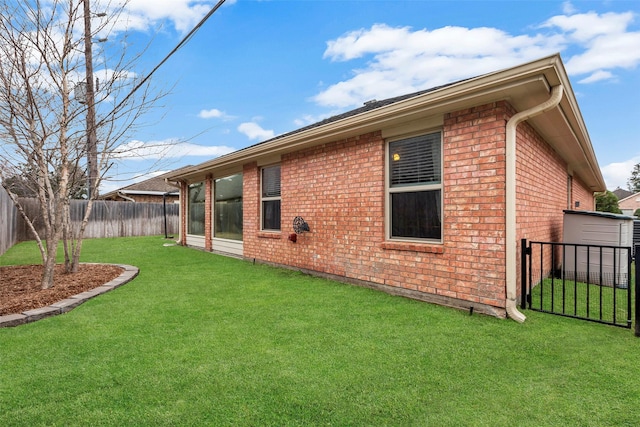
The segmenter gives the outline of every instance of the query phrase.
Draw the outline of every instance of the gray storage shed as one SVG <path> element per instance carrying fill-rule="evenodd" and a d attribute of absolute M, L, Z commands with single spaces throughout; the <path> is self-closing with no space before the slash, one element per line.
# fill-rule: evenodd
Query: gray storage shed
<path fill-rule="evenodd" d="M 611 286 L 627 287 L 629 280 L 628 261 L 633 241 L 633 230 L 635 217 L 624 215 L 601 212 L 564 210 L 563 242 L 578 245 L 566 247 L 564 254 L 563 269 L 566 278 L 581 281 Z"/>

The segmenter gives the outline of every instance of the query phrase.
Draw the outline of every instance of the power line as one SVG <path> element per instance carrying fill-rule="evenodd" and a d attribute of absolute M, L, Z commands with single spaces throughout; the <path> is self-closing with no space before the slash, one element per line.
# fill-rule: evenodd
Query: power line
<path fill-rule="evenodd" d="M 153 68 L 150 73 L 145 76 L 129 93 L 125 98 L 116 105 L 108 116 L 114 114 L 137 90 L 148 81 L 155 72 L 174 54 L 185 45 L 213 14 L 221 7 L 225 0 L 219 0 L 218 2 L 202 19 L 178 44 L 177 46 L 166 55 L 164 59 Z"/>

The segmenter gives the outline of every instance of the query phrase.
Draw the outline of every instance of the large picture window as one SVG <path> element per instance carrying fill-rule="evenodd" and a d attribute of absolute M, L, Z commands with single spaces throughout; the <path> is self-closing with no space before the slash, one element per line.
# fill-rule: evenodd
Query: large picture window
<path fill-rule="evenodd" d="M 388 146 L 389 180 L 388 184 L 389 228 L 389 235 L 391 239 L 425 240 L 442 241 L 442 146 L 440 131 L 415 137 L 390 142 Z"/>
<path fill-rule="evenodd" d="M 281 170 L 280 165 L 276 165 L 262 168 L 261 175 L 261 204 L 262 210 L 261 214 L 262 218 L 262 230 L 281 230 Z"/>
<path fill-rule="evenodd" d="M 205 226 L 205 194 L 204 185 L 201 181 L 200 183 L 190 184 L 188 188 L 188 228 L 187 232 L 188 234 L 204 236 Z"/>
<path fill-rule="evenodd" d="M 243 180 L 242 173 L 215 180 L 214 195 L 214 214 L 215 218 L 214 227 L 214 237 L 235 240 L 242 240 L 243 224 Z"/>

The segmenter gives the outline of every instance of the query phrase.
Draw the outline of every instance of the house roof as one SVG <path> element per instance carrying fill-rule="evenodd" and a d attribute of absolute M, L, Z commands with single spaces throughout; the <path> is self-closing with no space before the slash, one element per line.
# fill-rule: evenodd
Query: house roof
<path fill-rule="evenodd" d="M 548 112 L 527 120 L 568 164 L 569 170 L 581 178 L 592 191 L 604 191 L 606 187 L 583 119 L 559 53 L 551 56 L 503 70 L 413 93 L 378 101 L 371 101 L 358 108 L 276 137 L 203 163 L 168 174 L 167 179 L 171 181 L 190 181 L 201 180 L 208 174 L 223 176 L 241 171 L 243 164 L 253 161 L 264 164 L 277 161 L 282 154 L 332 141 L 346 138 L 381 129 L 390 129 L 410 126 L 418 120 L 440 117 L 445 113 L 501 100 L 507 100 L 519 112 L 540 104 L 548 99 L 552 86 L 563 85 L 564 94 L 558 107 Z"/>
<path fill-rule="evenodd" d="M 626 192 L 629 193 L 628 195 L 622 198 L 619 198 L 619 203 L 624 202 L 628 200 L 634 199 L 640 199 L 640 192 L 634 193 L 630 192 Z M 615 192 L 614 193 L 615 195 Z"/>
<path fill-rule="evenodd" d="M 619 200 L 622 200 L 631 196 L 634 194 L 633 192 L 622 189 L 618 187 L 613 192 Z"/>
<path fill-rule="evenodd" d="M 191 166 L 186 166 L 186 167 L 174 170 L 140 182 L 132 184 L 110 192 L 100 195 L 100 199 L 104 199 L 118 196 L 119 194 L 130 195 L 154 195 L 161 196 L 168 193 L 179 194 L 179 189 L 168 183 L 165 178 Z"/>

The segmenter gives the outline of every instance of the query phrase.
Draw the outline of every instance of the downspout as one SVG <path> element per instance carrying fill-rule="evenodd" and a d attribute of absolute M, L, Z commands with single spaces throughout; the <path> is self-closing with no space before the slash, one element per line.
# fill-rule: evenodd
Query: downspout
<path fill-rule="evenodd" d="M 507 315 L 512 319 L 521 323 L 525 321 L 526 316 L 517 309 L 517 272 L 516 267 L 518 242 L 516 234 L 516 131 L 518 124 L 540 114 L 544 113 L 557 107 L 563 97 L 563 88 L 561 84 L 552 88 L 550 98 L 541 104 L 516 114 L 508 120 L 506 127 L 506 231 L 505 235 L 506 249 L 506 307 Z"/>

